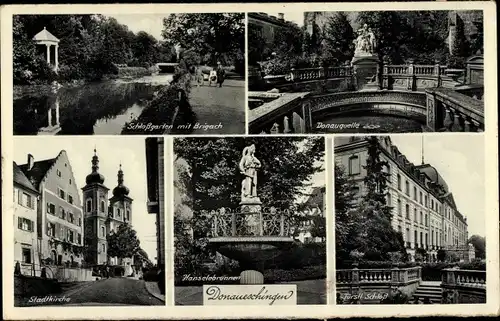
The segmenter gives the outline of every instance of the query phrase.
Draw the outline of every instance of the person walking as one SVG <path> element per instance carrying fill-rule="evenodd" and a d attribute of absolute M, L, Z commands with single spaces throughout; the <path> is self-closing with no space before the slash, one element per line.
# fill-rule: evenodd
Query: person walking
<path fill-rule="evenodd" d="M 217 82 L 219 85 L 219 87 L 222 87 L 222 83 L 224 82 L 225 76 L 225 71 L 220 61 L 218 61 L 217 64 L 216 72 L 217 74 Z"/>

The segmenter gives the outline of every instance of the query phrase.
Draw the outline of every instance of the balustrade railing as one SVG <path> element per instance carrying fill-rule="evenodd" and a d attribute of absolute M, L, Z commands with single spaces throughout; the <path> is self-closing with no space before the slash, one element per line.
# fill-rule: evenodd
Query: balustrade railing
<path fill-rule="evenodd" d="M 290 73 L 290 80 L 295 81 L 299 81 L 318 80 L 328 78 L 326 79 L 341 77 L 352 77 L 352 66 L 342 66 L 340 67 L 331 67 L 323 68 L 325 67 L 308 68 L 292 69 Z"/>
<path fill-rule="evenodd" d="M 442 283 L 447 287 L 459 286 L 462 287 L 478 288 L 485 289 L 486 287 L 486 271 L 480 270 L 471 270 L 449 269 L 445 269 L 442 278 Z"/>
<path fill-rule="evenodd" d="M 419 282 L 422 278 L 421 271 L 421 267 L 413 267 L 411 268 L 401 268 L 403 269 L 395 268 L 371 269 L 360 269 L 356 268 L 350 269 L 340 269 L 336 271 L 336 283 L 340 285 L 349 285 L 372 284 L 388 284 L 405 285 L 411 283 Z"/>
<path fill-rule="evenodd" d="M 212 229 L 212 237 L 240 237 L 263 236 L 274 236 L 289 237 L 292 233 L 292 210 L 285 210 L 281 211 L 273 207 L 270 208 L 263 208 L 259 211 L 255 212 L 237 211 L 232 211 L 231 209 L 223 208 L 209 212 L 203 213 L 213 218 Z"/>
<path fill-rule="evenodd" d="M 434 88 L 427 90 L 428 113 L 427 120 L 429 127 L 436 131 L 465 132 L 480 132 L 484 131 L 484 105 L 482 101 L 472 98 L 451 89 L 445 88 Z"/>

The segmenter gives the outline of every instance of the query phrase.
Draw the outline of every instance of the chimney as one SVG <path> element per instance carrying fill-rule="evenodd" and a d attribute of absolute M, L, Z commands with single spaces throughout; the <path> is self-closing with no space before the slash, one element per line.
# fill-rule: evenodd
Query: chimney
<path fill-rule="evenodd" d="M 282 21 L 284 21 L 284 13 L 278 13 L 278 19 Z"/>
<path fill-rule="evenodd" d="M 32 154 L 28 154 L 28 161 L 27 159 L 28 171 L 29 171 L 33 168 L 34 164 L 34 156 Z"/>

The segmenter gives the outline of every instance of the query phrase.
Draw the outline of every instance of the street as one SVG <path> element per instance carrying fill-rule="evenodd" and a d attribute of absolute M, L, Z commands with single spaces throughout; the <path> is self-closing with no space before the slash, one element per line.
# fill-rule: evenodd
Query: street
<path fill-rule="evenodd" d="M 217 87 L 213 84 L 209 88 L 207 80 L 202 86 L 198 87 L 193 81 L 191 90 L 190 103 L 193 111 L 196 115 L 199 125 L 215 125 L 222 124 L 222 128 L 205 130 L 201 128 L 193 131 L 193 134 L 245 134 L 245 80 L 226 79 L 221 88 Z"/>
<path fill-rule="evenodd" d="M 60 293 L 44 296 L 34 297 L 41 299 L 51 297 L 53 301 L 58 298 L 65 298 L 63 302 L 54 303 L 46 302 L 37 303 L 33 298 L 25 298 L 17 306 L 35 306 L 58 305 L 68 305 L 72 306 L 87 305 L 165 305 L 165 303 L 151 295 L 145 288 L 145 281 L 126 278 L 111 278 L 97 281 L 86 282 L 69 288 Z"/>

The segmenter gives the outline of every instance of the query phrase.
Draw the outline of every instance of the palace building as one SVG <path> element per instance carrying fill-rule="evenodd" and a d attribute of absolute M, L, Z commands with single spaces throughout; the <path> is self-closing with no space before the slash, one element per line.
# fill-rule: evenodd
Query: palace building
<path fill-rule="evenodd" d="M 287 29 L 293 27 L 299 28 L 296 24 L 290 21 L 286 21 L 283 13 L 279 13 L 277 17 L 263 13 L 248 13 L 248 24 L 249 28 L 253 28 L 263 38 L 267 45 L 271 45 L 275 38 L 276 33 L 281 29 Z"/>
<path fill-rule="evenodd" d="M 86 178 L 86 185 L 82 188 L 84 204 L 85 230 L 85 245 L 87 248 L 87 254 L 86 261 L 92 265 L 108 265 L 116 267 L 121 266 L 124 270 L 125 276 L 134 273 L 133 258 L 126 258 L 120 259 L 116 257 L 109 257 L 108 250 L 107 236 L 111 233 L 116 232 L 121 224 L 131 224 L 132 220 L 132 206 L 133 199 L 129 197 L 129 190 L 124 184 L 124 174 L 120 164 L 118 172 L 118 183 L 112 192 L 113 196 L 108 199 L 108 194 L 109 190 L 104 183 L 105 179 L 103 175 L 99 173 L 99 159 L 95 150 L 92 159 L 92 172 Z"/>
<path fill-rule="evenodd" d="M 84 260 L 83 253 L 83 218 L 80 198 L 72 169 L 66 152 L 62 150 L 56 158 L 46 160 L 36 161 L 32 155 L 28 155 L 27 163 L 14 168 L 15 176 L 14 189 L 20 194 L 18 204 L 22 205 L 14 212 L 18 219 L 20 229 L 24 231 L 23 240 L 19 241 L 22 248 L 23 261 L 27 262 L 28 251 L 31 251 L 32 258 L 30 260 L 36 265 L 46 264 L 65 265 L 69 267 L 79 267 Z M 26 233 L 31 232 L 32 237 L 36 227 L 37 240 L 29 246 Z M 35 195 L 39 195 L 39 202 L 36 202 Z M 35 220 L 33 216 L 35 210 L 37 214 Z"/>
<path fill-rule="evenodd" d="M 458 209 L 451 191 L 446 182 L 435 167 L 422 161 L 422 165 L 416 165 L 407 159 L 392 142 L 389 136 L 378 136 L 378 142 L 381 153 L 380 159 L 389 163 L 386 170 L 389 174 L 387 201 L 393 212 L 392 225 L 394 229 L 402 233 L 408 253 L 413 260 L 418 249 L 425 249 L 429 260 L 437 260 L 437 250 L 442 249 L 454 252 L 463 260 L 469 261 L 469 253 L 467 219 Z M 362 135 L 353 137 L 335 137 L 335 161 L 344 167 L 346 172 L 356 184 L 356 195 L 362 196 L 365 188 L 363 179 L 367 174 L 364 168 L 368 155 L 368 142 Z"/>

